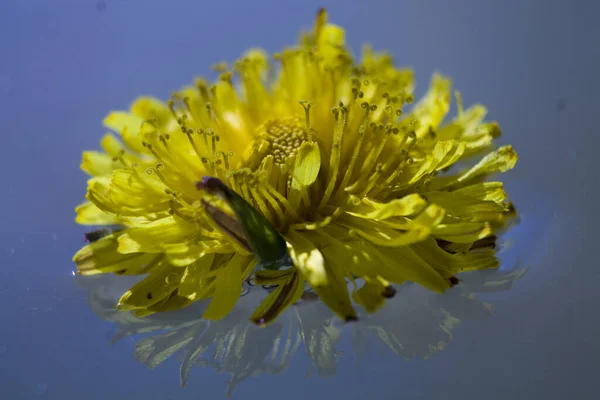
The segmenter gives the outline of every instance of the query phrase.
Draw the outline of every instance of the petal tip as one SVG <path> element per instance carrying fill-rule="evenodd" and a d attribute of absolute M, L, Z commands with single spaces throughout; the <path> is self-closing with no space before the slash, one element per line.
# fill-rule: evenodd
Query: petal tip
<path fill-rule="evenodd" d="M 386 286 L 383 290 L 382 294 L 384 298 L 388 299 L 392 298 L 396 295 L 397 291 L 394 287 L 390 286 Z"/>

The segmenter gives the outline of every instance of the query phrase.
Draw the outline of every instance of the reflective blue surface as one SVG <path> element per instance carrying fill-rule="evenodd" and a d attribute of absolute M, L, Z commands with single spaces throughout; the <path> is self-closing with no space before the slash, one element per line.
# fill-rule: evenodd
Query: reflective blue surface
<path fill-rule="evenodd" d="M 438 296 L 413 288 L 401 292 L 382 312 L 398 316 L 393 328 L 407 350 L 429 348 L 421 339 L 444 343 L 444 349 L 423 360 L 424 350 L 410 361 L 399 356 L 376 335 L 367 335 L 367 347 L 356 364 L 352 327 L 343 327 L 336 348 L 335 375 L 306 377 L 313 361 L 300 348 L 285 370 L 247 378 L 233 391 L 236 398 L 379 398 L 531 399 L 593 398 L 595 372 L 600 361 L 598 306 L 600 276 L 593 250 L 598 192 L 594 185 L 600 85 L 599 25 L 595 23 L 600 7 L 592 2 L 542 1 L 424 1 L 318 2 L 203 2 L 115 1 L 11 1 L 0 3 L 0 123 L 3 147 L 0 303 L 0 399 L 191 399 L 224 397 L 230 376 L 217 374 L 215 367 L 194 366 L 184 389 L 179 389 L 182 357 L 172 356 L 151 371 L 133 353 L 145 335 L 110 343 L 118 329 L 114 322 L 103 320 L 88 304 L 90 294 L 98 293 L 98 285 L 80 283 L 71 274 L 73 253 L 82 245 L 85 228 L 75 226 L 73 207 L 84 197 L 86 176 L 78 169 L 82 149 L 95 149 L 104 130 L 100 123 L 109 110 L 126 107 L 139 94 L 150 94 L 164 98 L 199 74 L 211 77 L 210 64 L 234 59 L 248 47 L 260 46 L 274 52 L 296 40 L 298 29 L 310 26 L 316 8 L 326 5 L 332 21 L 345 27 L 350 45 L 357 51 L 365 40 L 394 53 L 397 64 L 415 67 L 419 94 L 423 92 L 434 69 L 450 75 L 467 103 L 481 102 L 490 109 L 490 118 L 499 121 L 504 132 L 500 142 L 513 144 L 520 157 L 517 168 L 501 178 L 521 214 L 521 222 L 503 238 L 503 273 L 516 266 L 529 269 L 508 291 L 476 293 L 476 301 L 454 304 L 452 294 Z M 441 316 L 445 312 L 461 322 L 444 331 Z M 465 295 L 471 295 L 468 284 L 480 284 L 465 277 Z M 423 314 L 423 324 L 406 317 Z M 483 306 L 484 302 L 494 305 L 493 315 Z M 418 311 L 426 303 L 431 313 Z M 119 294 L 100 292 L 109 299 Z M 320 314 L 310 313 L 315 322 Z"/>

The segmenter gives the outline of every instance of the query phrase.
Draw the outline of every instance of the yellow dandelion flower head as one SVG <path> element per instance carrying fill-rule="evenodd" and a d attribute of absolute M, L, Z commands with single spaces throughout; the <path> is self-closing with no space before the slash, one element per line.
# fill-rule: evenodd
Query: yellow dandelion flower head
<path fill-rule="evenodd" d="M 490 173 L 507 171 L 515 165 L 517 156 L 511 146 L 489 149 L 501 131 L 495 122 L 485 122 L 486 108 L 479 104 L 465 109 L 457 92 L 458 116 L 444 123 L 452 99 L 450 79 L 436 73 L 425 96 L 413 104 L 413 71 L 395 67 L 391 56 L 365 47 L 358 62 L 346 47 L 344 29 L 327 22 L 326 11 L 320 10 L 312 30 L 302 36 L 299 44 L 269 58 L 263 50 L 251 49 L 230 67 L 219 64 L 220 78 L 211 85 L 202 79 L 176 93 L 166 103 L 151 97 L 139 97 L 128 111 L 111 112 L 103 123 L 120 136 L 109 133 L 101 139 L 102 151 L 84 151 L 81 168 L 90 175 L 85 202 L 76 208 L 78 224 L 122 227 L 83 247 L 74 257 L 78 274 L 116 273 L 126 275 L 148 275 L 120 297 L 119 308 L 144 315 L 181 308 L 199 299 L 211 299 L 203 318 L 220 320 L 237 304 L 245 280 L 275 287 L 251 317 L 260 325 L 271 321 L 302 296 L 307 286 L 344 321 L 357 319 L 356 305 L 373 312 L 395 291 L 391 285 L 411 281 L 441 293 L 457 282 L 457 272 L 498 267 L 494 252 L 495 234 L 516 214 L 500 182 L 484 181 Z M 472 167 L 458 170 L 452 166 L 485 154 Z"/>

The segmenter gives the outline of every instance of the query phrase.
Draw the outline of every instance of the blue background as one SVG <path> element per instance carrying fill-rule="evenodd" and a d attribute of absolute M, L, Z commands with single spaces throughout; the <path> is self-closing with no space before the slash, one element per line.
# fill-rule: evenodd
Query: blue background
<path fill-rule="evenodd" d="M 367 354 L 360 366 L 342 356 L 335 377 L 305 379 L 308 362 L 300 353 L 284 375 L 254 377 L 236 388 L 237 398 L 379 398 L 543 399 L 582 398 L 592 396 L 600 356 L 598 307 L 600 275 L 595 254 L 598 192 L 595 182 L 598 139 L 600 48 L 599 3 L 590 0 L 418 1 L 235 1 L 45 0 L 5 0 L 0 3 L 0 119 L 2 157 L 0 167 L 0 399 L 192 399 L 224 397 L 227 377 L 208 369 L 196 369 L 187 388 L 179 389 L 179 359 L 170 359 L 156 370 L 148 370 L 132 356 L 133 340 L 126 340 L 110 348 L 108 336 L 115 329 L 88 309 L 86 291 L 78 288 L 72 276 L 71 255 L 81 246 L 84 227 L 75 226 L 73 208 L 85 195 L 86 176 L 78 169 L 82 150 L 97 148 L 104 129 L 100 123 L 109 110 L 126 108 L 137 95 L 148 94 L 163 98 L 201 74 L 212 78 L 211 64 L 236 58 L 248 47 L 259 46 L 273 53 L 296 40 L 299 29 L 310 27 L 317 7 L 326 6 L 332 21 L 346 28 L 349 45 L 357 52 L 364 41 L 393 52 L 397 64 L 415 68 L 419 95 L 424 91 L 434 69 L 451 76 L 467 104 L 481 102 L 490 109 L 489 117 L 500 122 L 504 134 L 499 142 L 513 144 L 520 157 L 516 170 L 502 178 L 522 214 L 522 223 L 512 232 L 514 243 L 507 256 L 524 260 L 531 269 L 510 291 L 482 296 L 496 306 L 495 316 L 482 321 L 465 322 L 453 331 L 454 340 L 446 350 L 426 360 L 404 360 L 389 352 Z M 352 349 L 344 336 L 341 343 Z"/>

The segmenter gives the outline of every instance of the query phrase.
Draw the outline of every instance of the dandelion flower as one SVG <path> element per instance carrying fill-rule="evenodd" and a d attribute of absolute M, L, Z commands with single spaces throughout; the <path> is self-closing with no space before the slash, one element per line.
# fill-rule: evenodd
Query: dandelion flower
<path fill-rule="evenodd" d="M 141 316 L 182 308 L 200 299 L 211 299 L 202 317 L 218 321 L 228 314 L 239 300 L 243 282 L 251 277 L 274 288 L 250 318 L 256 323 L 267 324 L 300 298 L 307 286 L 344 321 L 357 319 L 356 305 L 373 312 L 395 292 L 392 285 L 411 281 L 441 293 L 457 282 L 456 273 L 498 267 L 494 252 L 495 235 L 516 214 L 500 182 L 485 181 L 491 173 L 509 171 L 518 158 L 511 146 L 491 148 L 500 131 L 497 123 L 485 121 L 486 107 L 477 104 L 464 110 L 460 94 L 456 93 L 458 116 L 444 123 L 452 99 L 450 79 L 435 73 L 425 96 L 413 104 L 413 71 L 395 67 L 391 56 L 365 47 L 357 61 L 346 46 L 344 29 L 327 22 L 326 11 L 320 10 L 311 31 L 302 35 L 299 44 L 269 58 L 263 50 L 251 49 L 232 65 L 219 65 L 220 77 L 212 85 L 201 79 L 179 91 L 166 103 L 151 97 L 139 97 L 128 111 L 111 112 L 103 123 L 118 135 L 108 133 L 101 140 L 102 151 L 84 151 L 81 168 L 90 175 L 85 202 L 76 208 L 76 222 L 86 225 L 117 225 L 123 228 L 85 246 L 73 257 L 79 274 L 147 275 L 120 298 L 119 307 Z M 458 163 L 462 166 L 480 156 L 471 168 L 451 168 Z M 354 290 L 348 290 L 347 281 L 354 282 Z"/>

